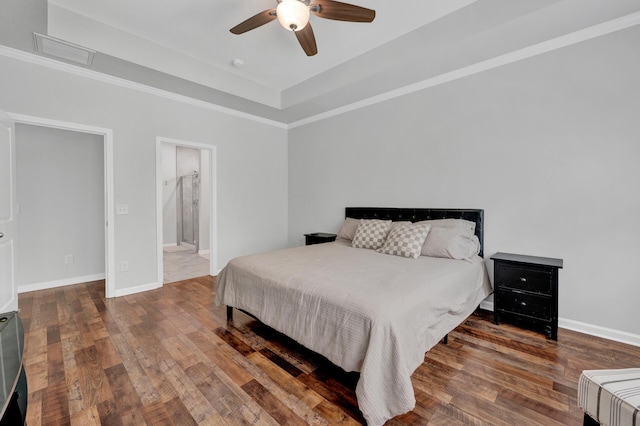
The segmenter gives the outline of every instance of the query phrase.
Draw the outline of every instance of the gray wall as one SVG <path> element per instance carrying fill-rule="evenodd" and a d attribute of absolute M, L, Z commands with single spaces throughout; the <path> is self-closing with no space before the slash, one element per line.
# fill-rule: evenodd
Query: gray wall
<path fill-rule="evenodd" d="M 16 124 L 16 175 L 19 209 L 18 224 L 16 280 L 18 286 L 34 285 L 86 276 L 105 274 L 105 268 L 104 145 L 101 136 L 35 126 Z M 73 255 L 73 263 L 65 263 L 66 255 Z"/>
<path fill-rule="evenodd" d="M 33 38 L 33 31 L 42 34 L 47 34 L 48 24 L 48 0 L 3 0 L 0 4 L 0 40 L 1 44 L 32 53 L 35 49 Z"/>
<path fill-rule="evenodd" d="M 344 217 L 344 206 L 456 207 L 484 208 L 486 217 L 485 257 L 499 251 L 563 258 L 565 267 L 560 273 L 560 318 L 640 335 L 638 307 L 640 292 L 637 264 L 640 257 L 640 229 L 637 225 L 640 200 L 637 184 L 640 180 L 640 119 L 640 53 L 628 40 L 640 40 L 640 29 L 633 28 L 556 51 L 294 129 L 289 134 L 289 245 L 301 244 L 304 232 L 337 231 Z"/>
<path fill-rule="evenodd" d="M 116 292 L 123 292 L 158 282 L 156 260 L 156 136 L 211 144 L 217 146 L 217 213 L 218 239 L 217 266 L 222 268 L 229 259 L 239 255 L 283 247 L 287 244 L 287 153 L 286 130 L 254 121 L 75 75 L 6 57 L 0 55 L 0 68 L 4 77 L 0 80 L 0 109 L 10 112 L 112 129 L 114 137 L 114 204 L 129 204 L 129 215 L 115 215 L 115 265 L 129 261 L 129 271 L 123 273 L 117 267 L 115 276 Z"/>

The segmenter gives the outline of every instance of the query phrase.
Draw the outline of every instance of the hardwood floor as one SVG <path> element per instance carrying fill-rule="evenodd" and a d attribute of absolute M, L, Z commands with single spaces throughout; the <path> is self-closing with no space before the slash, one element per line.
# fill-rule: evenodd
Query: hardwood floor
<path fill-rule="evenodd" d="M 344 372 L 289 339 L 236 311 L 233 323 L 226 323 L 225 308 L 214 306 L 215 279 L 208 276 L 166 285 L 161 289 L 105 301 L 103 281 L 20 294 L 19 304 L 25 328 L 25 360 L 29 389 L 27 425 L 194 425 L 249 424 L 253 425 L 362 424 L 354 392 L 357 374 Z M 450 335 L 448 345 L 439 344 L 426 354 L 424 362 L 412 376 L 417 403 L 413 411 L 389 421 L 388 425 L 581 425 L 583 412 L 576 406 L 577 380 L 582 369 L 640 367 L 640 348 L 560 329 L 558 342 L 547 340 L 543 336 L 507 325 L 493 326 L 487 313 L 476 313 Z"/>

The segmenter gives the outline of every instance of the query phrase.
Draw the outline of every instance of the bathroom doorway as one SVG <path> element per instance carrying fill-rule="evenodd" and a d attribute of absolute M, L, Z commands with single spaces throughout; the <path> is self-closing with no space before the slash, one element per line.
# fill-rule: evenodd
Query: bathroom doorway
<path fill-rule="evenodd" d="M 215 147 L 189 142 L 164 139 L 158 139 L 159 160 L 158 223 L 159 250 L 158 261 L 158 282 L 164 284 L 202 276 L 215 274 L 215 259 L 214 255 L 215 239 L 213 215 L 214 209 L 214 167 Z"/>

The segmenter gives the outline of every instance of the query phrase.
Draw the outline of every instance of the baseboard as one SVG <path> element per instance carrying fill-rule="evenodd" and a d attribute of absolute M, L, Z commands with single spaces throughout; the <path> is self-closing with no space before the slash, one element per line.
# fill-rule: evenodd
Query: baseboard
<path fill-rule="evenodd" d="M 115 293 L 115 297 L 119 297 L 147 291 L 152 290 L 159 288 L 158 283 L 155 282 L 122 289 L 116 289 Z"/>
<path fill-rule="evenodd" d="M 582 322 L 563 318 L 559 318 L 558 323 L 559 328 L 562 328 L 586 334 L 640 347 L 640 335 L 603 327 Z M 494 302 L 485 300 L 480 303 L 480 308 L 489 311 L 494 311 Z"/>
<path fill-rule="evenodd" d="M 23 293 L 33 291 L 42 290 L 77 284 L 101 280 L 105 280 L 105 272 L 100 274 L 96 274 L 74 277 L 51 281 L 22 285 L 18 285 L 18 293 Z"/>
<path fill-rule="evenodd" d="M 199 250 L 198 254 L 201 255 L 206 254 L 210 254 L 210 250 L 206 249 L 208 250 Z"/>
<path fill-rule="evenodd" d="M 493 311 L 494 309 L 494 304 L 492 300 L 490 301 L 489 301 L 485 299 L 485 300 L 482 301 L 479 306 L 480 308 L 481 309 L 489 311 Z"/>
<path fill-rule="evenodd" d="M 608 328 L 581 322 L 562 318 L 559 318 L 559 327 L 566 329 L 604 338 L 615 341 L 640 347 L 640 335 Z"/>
<path fill-rule="evenodd" d="M 177 245 L 177 243 L 166 243 L 168 244 L 163 244 L 163 247 L 176 247 Z"/>

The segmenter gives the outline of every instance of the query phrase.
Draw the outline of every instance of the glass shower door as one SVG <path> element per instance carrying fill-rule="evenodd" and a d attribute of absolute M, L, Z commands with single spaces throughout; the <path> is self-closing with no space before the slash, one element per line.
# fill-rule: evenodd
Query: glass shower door
<path fill-rule="evenodd" d="M 177 201 L 178 218 L 177 222 L 178 232 L 178 240 L 180 245 L 193 246 L 197 254 L 199 250 L 199 204 L 200 180 L 198 172 L 194 171 L 192 174 L 180 176 L 178 180 Z"/>

